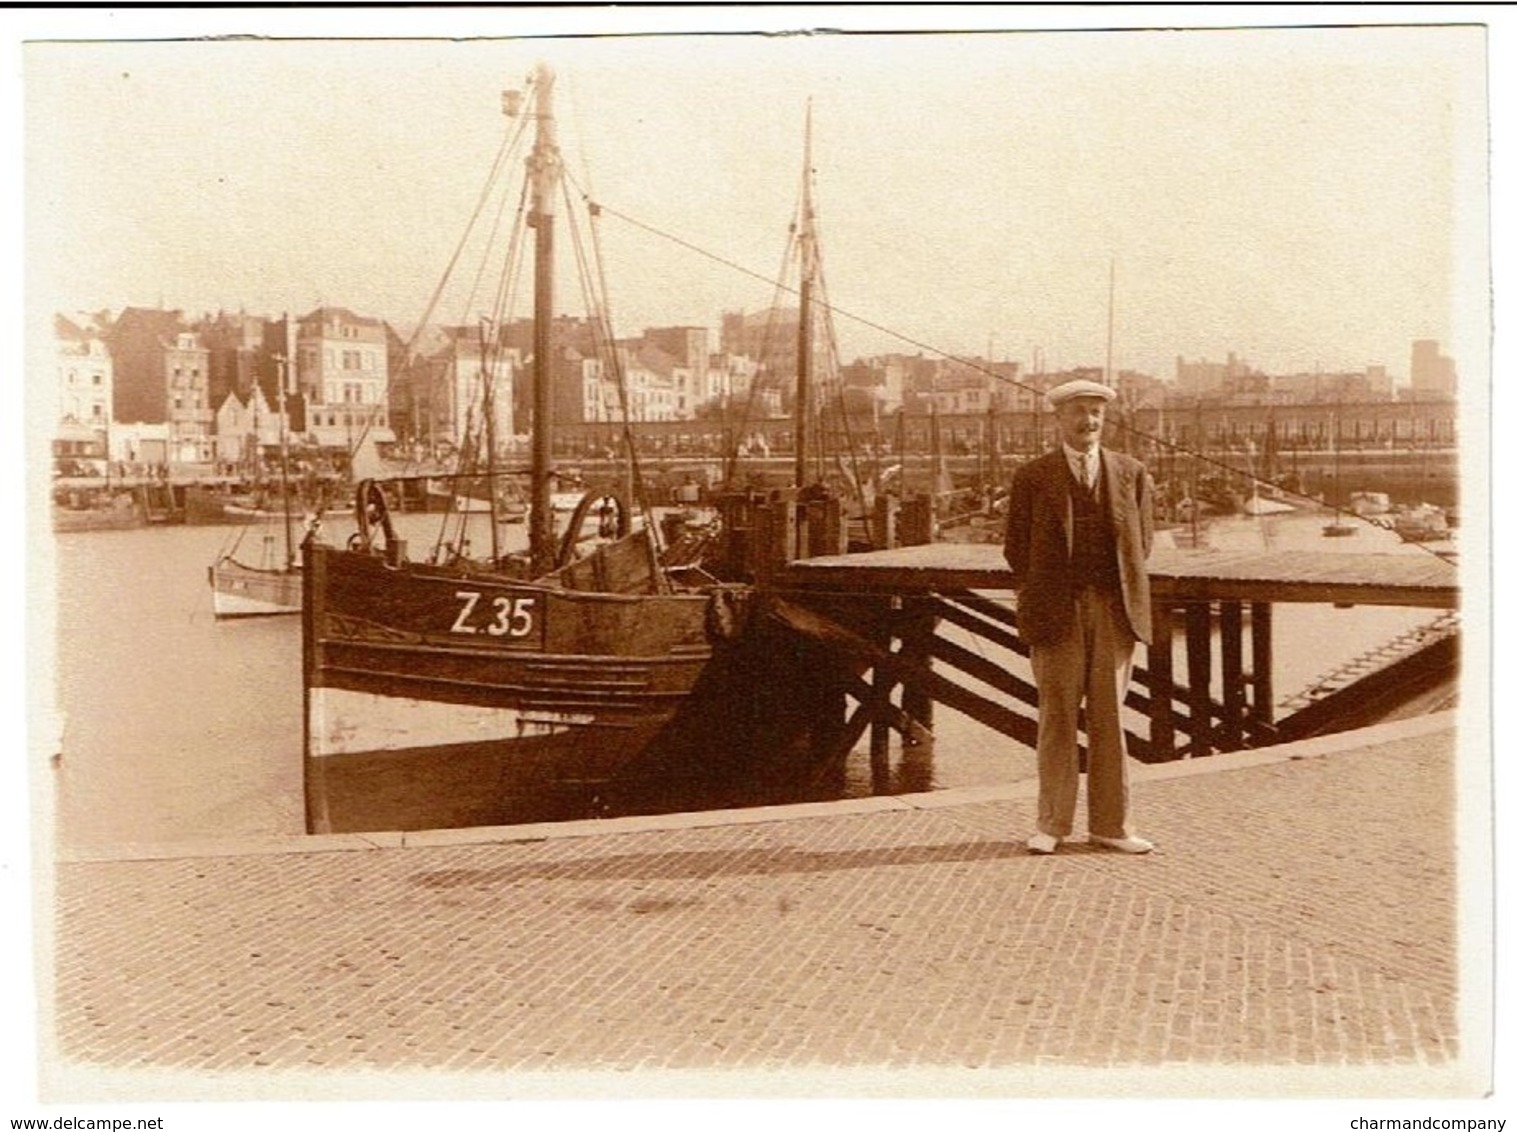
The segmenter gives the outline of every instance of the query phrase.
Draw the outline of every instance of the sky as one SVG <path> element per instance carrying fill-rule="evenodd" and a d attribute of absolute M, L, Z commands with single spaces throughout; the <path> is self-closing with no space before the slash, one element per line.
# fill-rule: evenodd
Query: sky
<path fill-rule="evenodd" d="M 668 35 L 358 41 L 314 38 L 226 41 L 32 42 L 24 47 L 27 273 L 32 299 L 64 312 L 140 305 L 278 315 L 332 303 L 408 326 L 419 320 L 459 241 L 505 131 L 498 92 L 521 85 L 538 60 L 555 68 L 561 141 L 570 172 L 609 208 L 601 229 L 612 315 L 619 336 L 657 325 L 718 325 L 722 310 L 760 309 L 771 301 L 799 188 L 808 101 L 825 269 L 842 358 L 893 351 L 985 356 L 1053 369 L 1107 363 L 1123 367 L 1172 378 L 1177 356 L 1223 361 L 1230 352 L 1271 374 L 1383 366 L 1404 380 L 1414 338 L 1437 338 L 1467 377 L 1484 366 L 1485 104 L 1482 31 L 1468 26 L 1119 31 L 924 30 L 906 34 L 737 35 L 715 17 Z M 472 320 L 461 292 L 437 310 L 446 321 Z M 709 253 L 709 259 L 638 226 L 670 234 Z M 576 288 L 560 284 L 564 307 L 578 307 Z"/>

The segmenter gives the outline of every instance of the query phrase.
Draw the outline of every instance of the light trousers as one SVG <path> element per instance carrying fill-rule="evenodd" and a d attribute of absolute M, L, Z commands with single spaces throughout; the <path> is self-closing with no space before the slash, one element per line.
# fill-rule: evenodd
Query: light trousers
<path fill-rule="evenodd" d="M 1135 641 L 1120 607 L 1121 596 L 1090 587 L 1076 594 L 1073 627 L 1058 644 L 1030 647 L 1032 667 L 1039 698 L 1037 753 L 1039 776 L 1038 830 L 1061 839 L 1072 833 L 1079 786 L 1078 713 L 1084 701 L 1088 743 L 1087 805 L 1089 833 L 1118 839 L 1130 835 L 1128 767 L 1120 711 L 1132 669 Z"/>

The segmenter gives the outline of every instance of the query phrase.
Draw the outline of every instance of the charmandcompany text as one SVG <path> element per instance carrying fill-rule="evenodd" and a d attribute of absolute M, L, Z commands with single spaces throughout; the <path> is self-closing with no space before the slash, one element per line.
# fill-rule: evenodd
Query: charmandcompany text
<path fill-rule="evenodd" d="M 1373 1120 L 1367 1117 L 1356 1117 L 1349 1121 L 1349 1127 L 1355 1132 L 1400 1132 L 1404 1129 L 1441 1129 L 1447 1128 L 1470 1132 L 1487 1127 L 1495 1132 L 1501 1132 L 1506 1126 L 1506 1120 L 1467 1120 L 1461 1117 L 1417 1117 L 1382 1120 Z"/>

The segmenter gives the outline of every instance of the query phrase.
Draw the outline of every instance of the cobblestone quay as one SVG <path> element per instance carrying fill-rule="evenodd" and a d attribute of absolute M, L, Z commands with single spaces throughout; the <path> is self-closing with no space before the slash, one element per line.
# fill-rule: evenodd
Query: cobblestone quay
<path fill-rule="evenodd" d="M 148 847 L 57 863 L 44 1099 L 124 1098 L 149 1081 L 154 1099 L 409 1095 L 957 1095 L 1268 1094 L 1477 1096 L 1488 1086 L 1488 974 L 1462 985 L 1459 948 L 1489 958 L 1489 923 L 1460 927 L 1456 878 L 1456 732 L 1447 714 L 1270 750 L 1137 769 L 1136 815 L 1159 851 L 1134 858 L 1075 843 L 1044 859 L 1023 851 L 1035 810 L 1031 784 L 787 808 L 535 827 Z M 1464 852 L 1488 838 L 1488 810 L 1462 812 Z"/>

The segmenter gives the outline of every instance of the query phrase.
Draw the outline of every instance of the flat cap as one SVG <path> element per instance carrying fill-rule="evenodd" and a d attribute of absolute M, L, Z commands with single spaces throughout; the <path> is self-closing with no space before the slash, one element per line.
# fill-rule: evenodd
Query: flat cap
<path fill-rule="evenodd" d="M 1056 408 L 1065 401 L 1078 397 L 1095 397 L 1108 402 L 1116 398 L 1116 391 L 1105 384 L 1085 379 L 1078 379 L 1065 382 L 1049 389 L 1045 395 L 1046 401 L 1050 408 Z"/>

